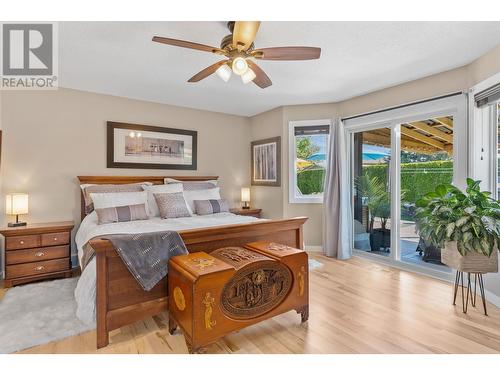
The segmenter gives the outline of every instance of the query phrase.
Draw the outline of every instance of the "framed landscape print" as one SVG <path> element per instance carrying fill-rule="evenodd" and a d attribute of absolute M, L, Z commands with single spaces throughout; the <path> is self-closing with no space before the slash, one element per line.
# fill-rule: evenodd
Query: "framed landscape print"
<path fill-rule="evenodd" d="M 189 130 L 168 128 L 135 124 L 112 122 L 107 122 L 107 168 L 163 169 L 180 170 L 197 170 L 197 132 Z"/>
<path fill-rule="evenodd" d="M 272 138 L 251 142 L 251 185 L 270 186 L 280 186 L 281 182 L 281 136 Z"/>

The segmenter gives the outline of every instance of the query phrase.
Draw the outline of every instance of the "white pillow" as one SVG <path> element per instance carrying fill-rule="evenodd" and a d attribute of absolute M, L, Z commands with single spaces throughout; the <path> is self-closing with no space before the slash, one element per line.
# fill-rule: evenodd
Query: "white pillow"
<path fill-rule="evenodd" d="M 147 209 L 147 201 L 148 193 L 145 191 L 141 192 L 130 192 L 108 193 L 91 193 L 90 195 L 94 204 L 94 209 L 99 209 L 104 208 L 126 206 L 140 204 L 145 204 Z"/>
<path fill-rule="evenodd" d="M 200 190 L 184 190 L 183 193 L 187 204 L 190 211 L 191 215 L 195 212 L 194 200 L 202 200 L 217 199 L 221 199 L 220 192 L 220 188 L 216 186 L 216 188 Z"/>
<path fill-rule="evenodd" d="M 179 193 L 183 191 L 183 185 L 180 183 L 170 183 L 172 184 L 162 185 L 143 186 L 143 188 L 147 193 L 148 206 L 149 216 L 152 217 L 159 217 L 160 213 L 158 205 L 154 196 L 154 194 L 165 193 Z"/>

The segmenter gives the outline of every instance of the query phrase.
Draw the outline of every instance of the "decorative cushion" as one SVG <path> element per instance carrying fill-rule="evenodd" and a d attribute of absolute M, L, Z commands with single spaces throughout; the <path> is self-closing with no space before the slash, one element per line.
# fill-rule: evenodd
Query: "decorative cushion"
<path fill-rule="evenodd" d="M 199 215 L 206 215 L 229 211 L 229 207 L 228 202 L 224 199 L 210 199 L 208 200 L 194 200 L 195 212 Z"/>
<path fill-rule="evenodd" d="M 184 190 L 183 194 L 191 214 L 193 214 L 196 210 L 194 204 L 194 200 L 205 200 L 214 199 L 216 200 L 221 199 L 220 192 L 220 188 L 216 186 L 216 188 L 200 190 Z"/>
<path fill-rule="evenodd" d="M 161 185 L 143 186 L 144 190 L 148 193 L 148 203 L 149 215 L 152 217 L 159 217 L 160 213 L 154 194 L 163 193 L 178 193 L 183 191 L 183 185 L 180 183 L 173 183 L 165 185 Z"/>
<path fill-rule="evenodd" d="M 147 192 L 143 191 L 139 192 L 131 192 L 109 193 L 91 193 L 91 197 L 93 201 L 94 207 L 95 209 L 99 209 L 111 207 L 116 207 L 143 204 L 147 206 Z"/>
<path fill-rule="evenodd" d="M 147 220 L 148 216 L 146 210 L 146 204 L 137 204 L 135 205 L 123 206 L 95 209 L 98 219 L 98 225 L 119 222 L 123 222 L 139 220 Z"/>
<path fill-rule="evenodd" d="M 185 200 L 182 192 L 177 193 L 160 193 L 154 194 L 155 199 L 159 209 L 161 219 L 184 217 L 190 217 L 191 215 Z"/>
<path fill-rule="evenodd" d="M 102 185 L 92 184 L 84 184 L 80 185 L 83 192 L 85 207 L 85 214 L 91 213 L 94 209 L 93 202 L 90 194 L 95 193 L 107 193 L 130 192 L 139 192 L 143 191 L 143 186 L 153 185 L 149 182 L 141 182 L 143 183 L 129 184 L 106 184 Z"/>
<path fill-rule="evenodd" d="M 182 181 L 171 178 L 165 178 L 164 181 L 165 184 L 171 184 L 180 183 L 183 185 L 183 189 L 188 191 L 193 190 L 198 190 L 211 189 L 217 187 L 217 180 L 197 181 Z"/>

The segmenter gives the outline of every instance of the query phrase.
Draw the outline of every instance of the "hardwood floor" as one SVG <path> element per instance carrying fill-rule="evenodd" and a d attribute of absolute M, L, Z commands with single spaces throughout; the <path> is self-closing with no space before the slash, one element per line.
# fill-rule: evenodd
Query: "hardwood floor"
<path fill-rule="evenodd" d="M 208 353 L 500 353 L 500 310 L 488 303 L 490 317 L 483 316 L 481 307 L 470 308 L 468 315 L 463 314 L 460 305 L 451 306 L 452 285 L 423 276 L 377 264 L 356 257 L 347 261 L 334 260 L 315 254 L 313 258 L 324 264 L 310 273 L 310 320 L 304 325 L 300 325 L 300 315 L 290 312 L 230 335 L 210 347 Z M 59 341 L 27 349 L 21 353 L 188 353 L 181 333 L 170 336 L 167 328 L 168 314 L 166 313 L 112 332 L 109 346 L 99 350 L 95 350 L 96 334 L 92 331 Z"/>

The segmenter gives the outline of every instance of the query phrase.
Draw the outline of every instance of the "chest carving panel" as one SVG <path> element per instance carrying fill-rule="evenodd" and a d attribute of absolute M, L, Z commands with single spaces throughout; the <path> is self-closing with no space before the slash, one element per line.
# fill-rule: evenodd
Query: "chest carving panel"
<path fill-rule="evenodd" d="M 241 268 L 225 286 L 221 298 L 221 306 L 225 314 L 230 317 L 236 319 L 247 319 L 259 316 L 271 310 L 281 303 L 288 293 L 292 285 L 292 275 L 289 269 L 285 266 L 278 262 L 270 260 L 263 260 L 248 265 L 248 266 Z"/>

